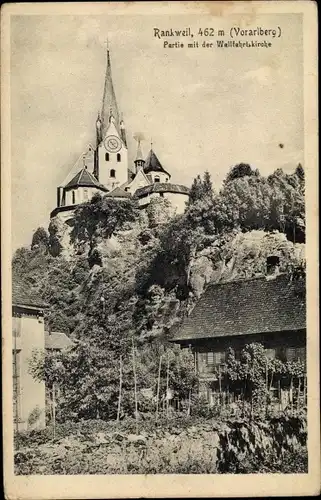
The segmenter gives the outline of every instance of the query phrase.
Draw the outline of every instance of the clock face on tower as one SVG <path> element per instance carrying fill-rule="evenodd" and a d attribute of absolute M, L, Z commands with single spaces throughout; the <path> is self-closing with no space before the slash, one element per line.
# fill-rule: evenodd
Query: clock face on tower
<path fill-rule="evenodd" d="M 120 140 L 117 136 L 113 135 L 109 136 L 105 139 L 104 144 L 106 150 L 112 153 L 116 153 L 121 149 L 122 145 Z"/>

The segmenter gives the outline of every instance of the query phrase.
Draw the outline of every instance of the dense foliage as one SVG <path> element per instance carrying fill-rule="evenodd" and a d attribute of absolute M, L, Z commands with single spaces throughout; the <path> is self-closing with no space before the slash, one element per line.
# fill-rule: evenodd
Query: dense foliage
<path fill-rule="evenodd" d="M 42 351 L 34 351 L 30 361 L 29 371 L 37 380 L 45 380 L 47 387 L 52 389 L 54 384 L 61 389 L 59 398 L 56 397 L 56 417 L 58 421 L 100 418 L 107 420 L 116 418 L 119 404 L 121 418 L 135 415 L 135 394 L 134 385 L 136 377 L 138 413 L 155 412 L 156 406 L 165 402 L 168 387 L 173 391 L 172 397 L 183 399 L 188 398 L 189 392 L 197 388 L 197 378 L 194 372 L 194 363 L 192 353 L 175 347 L 167 346 L 165 352 L 160 345 L 156 356 L 155 347 L 151 350 L 148 346 L 142 346 L 139 351 L 134 344 L 129 351 L 124 344 L 118 342 L 118 355 L 111 349 L 107 339 L 97 341 L 93 346 L 88 342 L 78 342 L 68 351 L 44 355 Z"/>

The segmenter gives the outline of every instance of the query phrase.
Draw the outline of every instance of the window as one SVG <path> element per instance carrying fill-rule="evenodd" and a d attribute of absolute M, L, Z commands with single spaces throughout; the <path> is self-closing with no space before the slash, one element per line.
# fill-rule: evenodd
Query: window
<path fill-rule="evenodd" d="M 271 360 L 276 358 L 276 349 L 271 349 L 269 348 L 265 350 L 266 357 Z"/>
<path fill-rule="evenodd" d="M 301 361 L 306 361 L 306 349 L 305 347 L 301 347 L 296 349 L 297 359 Z"/>
<path fill-rule="evenodd" d="M 206 355 L 206 364 L 209 365 L 213 365 L 214 363 L 214 353 L 212 352 L 207 352 Z"/>
<path fill-rule="evenodd" d="M 207 366 L 217 366 L 225 363 L 225 359 L 226 357 L 225 352 L 207 352 L 206 355 L 206 362 Z"/>
<path fill-rule="evenodd" d="M 109 153 L 105 153 L 105 161 L 109 161 Z"/>
<path fill-rule="evenodd" d="M 298 361 L 296 360 L 305 361 L 306 359 L 306 351 L 305 347 L 300 347 L 294 348 L 296 347 L 289 347 L 291 348 L 286 348 L 286 360 L 289 361 Z"/>
<path fill-rule="evenodd" d="M 72 204 L 75 204 L 75 191 L 72 191 Z"/>
<path fill-rule="evenodd" d="M 160 182 L 160 177 L 159 176 L 155 176 L 154 178 L 154 182 Z"/>
<path fill-rule="evenodd" d="M 13 337 L 20 337 L 21 335 L 21 317 L 18 317 L 16 316 L 12 318 L 13 333 Z"/>
<path fill-rule="evenodd" d="M 111 169 L 110 172 L 110 177 L 115 178 L 116 177 L 116 173 L 114 169 Z"/>
<path fill-rule="evenodd" d="M 160 197 L 164 198 L 164 194 L 165 193 L 161 192 L 159 193 Z"/>
<path fill-rule="evenodd" d="M 20 415 L 20 359 L 20 351 L 14 349 L 12 353 L 13 373 L 13 415 L 14 421 L 19 421 Z"/>
<path fill-rule="evenodd" d="M 224 364 L 225 362 L 226 357 L 225 352 L 215 352 L 214 355 L 214 364 L 217 365 Z"/>
<path fill-rule="evenodd" d="M 119 153 L 117 153 L 117 162 L 120 162 L 121 160 L 121 154 Z"/>
<path fill-rule="evenodd" d="M 84 189 L 84 199 L 87 200 L 88 200 L 88 189 Z"/>

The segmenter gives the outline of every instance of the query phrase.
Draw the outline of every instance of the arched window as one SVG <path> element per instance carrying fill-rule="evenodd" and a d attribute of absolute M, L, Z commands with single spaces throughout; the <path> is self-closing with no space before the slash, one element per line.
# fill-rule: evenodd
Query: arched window
<path fill-rule="evenodd" d="M 114 169 L 111 169 L 110 172 L 110 177 L 115 178 L 116 177 L 116 173 Z"/>
<path fill-rule="evenodd" d="M 75 191 L 72 191 L 72 204 L 75 204 Z"/>
<path fill-rule="evenodd" d="M 117 153 L 117 162 L 120 162 L 121 160 L 121 154 L 119 153 Z"/>
<path fill-rule="evenodd" d="M 160 182 L 160 177 L 159 176 L 155 176 L 154 178 L 154 182 Z"/>
<path fill-rule="evenodd" d="M 105 161 L 109 161 L 109 153 L 105 153 Z"/>

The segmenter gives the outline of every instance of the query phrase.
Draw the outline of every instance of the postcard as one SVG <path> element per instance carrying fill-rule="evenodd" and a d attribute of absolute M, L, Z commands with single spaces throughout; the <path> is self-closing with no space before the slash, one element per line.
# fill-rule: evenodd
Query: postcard
<path fill-rule="evenodd" d="M 317 6 L 312 1 L 244 2 L 121 2 L 4 4 L 1 12 L 2 82 L 2 245 L 4 470 L 6 499 L 167 498 L 318 495 L 320 488 L 318 270 L 317 39 Z"/>

